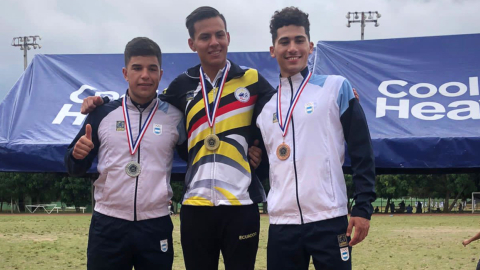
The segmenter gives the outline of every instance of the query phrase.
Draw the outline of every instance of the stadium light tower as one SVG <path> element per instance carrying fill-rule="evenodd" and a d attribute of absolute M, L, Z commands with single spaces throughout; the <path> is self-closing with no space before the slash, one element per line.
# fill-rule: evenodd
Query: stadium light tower
<path fill-rule="evenodd" d="M 27 51 L 31 49 L 32 47 L 35 49 L 40 49 L 41 45 L 36 42 L 41 39 L 41 37 L 37 35 L 34 36 L 14 37 L 12 41 L 11 45 L 16 47 L 20 47 L 21 48 L 19 49 L 24 51 L 24 71 L 27 67 Z"/>
<path fill-rule="evenodd" d="M 370 11 L 366 12 L 348 12 L 346 16 L 348 20 L 348 22 L 346 26 L 349 27 L 351 26 L 351 23 L 361 23 L 361 40 L 364 40 L 364 33 L 365 23 L 370 22 L 375 22 L 375 27 L 379 26 L 378 20 L 381 16 L 381 14 L 376 11 Z M 351 19 L 352 15 L 354 17 Z"/>

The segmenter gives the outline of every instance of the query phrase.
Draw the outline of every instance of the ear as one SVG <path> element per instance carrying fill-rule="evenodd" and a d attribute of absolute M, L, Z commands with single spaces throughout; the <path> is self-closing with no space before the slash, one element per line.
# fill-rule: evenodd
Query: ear
<path fill-rule="evenodd" d="M 228 42 L 227 47 L 230 43 L 230 36 L 228 31 L 227 34 L 226 32 Z"/>
<path fill-rule="evenodd" d="M 122 72 L 125 80 L 128 82 L 127 74 L 127 70 L 124 66 L 122 69 Z"/>
<path fill-rule="evenodd" d="M 272 58 L 275 58 L 276 57 L 275 52 L 275 47 L 274 46 L 270 46 L 270 54 Z"/>
<path fill-rule="evenodd" d="M 309 53 L 310 55 L 313 51 L 314 46 L 313 42 L 310 42 L 309 45 L 310 48 Z"/>
<path fill-rule="evenodd" d="M 160 74 L 159 81 L 160 81 L 163 75 L 163 69 L 160 69 Z"/>
<path fill-rule="evenodd" d="M 194 44 L 194 40 L 191 38 L 188 39 L 188 44 L 190 48 L 193 52 L 196 52 L 196 48 Z"/>

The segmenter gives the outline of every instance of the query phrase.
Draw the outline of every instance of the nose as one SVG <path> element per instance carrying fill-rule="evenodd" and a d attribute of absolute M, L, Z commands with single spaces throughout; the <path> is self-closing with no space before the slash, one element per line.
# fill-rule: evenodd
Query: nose
<path fill-rule="evenodd" d="M 141 78 L 145 80 L 149 78 L 149 75 L 148 68 L 144 68 L 143 70 L 142 68 L 141 77 Z"/>
<path fill-rule="evenodd" d="M 210 46 L 214 47 L 212 46 L 217 46 L 219 44 L 218 39 L 214 36 L 213 35 L 211 39 Z"/>
<path fill-rule="evenodd" d="M 292 40 L 289 44 L 287 49 L 289 53 L 296 52 L 297 50 L 294 40 L 293 42 Z"/>

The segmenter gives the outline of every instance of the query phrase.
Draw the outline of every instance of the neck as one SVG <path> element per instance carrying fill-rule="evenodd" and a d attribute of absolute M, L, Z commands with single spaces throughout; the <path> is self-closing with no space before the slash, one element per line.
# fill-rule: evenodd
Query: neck
<path fill-rule="evenodd" d="M 144 105 L 151 102 L 156 96 L 156 93 L 150 97 L 146 98 L 143 98 L 132 95 L 129 92 L 129 96 L 132 101 L 133 102 L 137 105 L 143 106 Z"/>
<path fill-rule="evenodd" d="M 220 70 L 225 67 L 226 63 L 226 60 L 225 62 L 219 65 L 206 65 L 202 64 L 202 68 L 203 70 L 207 75 L 210 79 L 210 80 L 214 80 L 219 70 Z"/>
<path fill-rule="evenodd" d="M 307 66 L 304 66 L 300 71 L 296 72 L 293 73 L 288 71 L 282 70 L 280 72 L 281 77 L 284 78 L 292 77 L 302 72 Z"/>

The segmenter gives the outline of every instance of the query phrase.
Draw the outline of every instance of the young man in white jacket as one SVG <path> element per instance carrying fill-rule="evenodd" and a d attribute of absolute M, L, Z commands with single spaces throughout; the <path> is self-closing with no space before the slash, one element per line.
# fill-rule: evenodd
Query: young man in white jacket
<path fill-rule="evenodd" d="M 375 178 L 374 167 L 374 159 L 369 132 L 365 116 L 349 82 L 341 76 L 325 75 L 313 75 L 308 69 L 308 58 L 313 50 L 313 44 L 310 40 L 308 15 L 296 8 L 290 7 L 274 13 L 271 21 L 270 28 L 273 44 L 270 49 L 271 56 L 276 58 L 280 67 L 280 82 L 275 95 L 268 100 L 259 115 L 256 122 L 261 131 L 269 161 L 269 176 L 271 188 L 267 198 L 270 223 L 267 256 L 268 269 L 307 269 L 311 256 L 316 269 L 351 269 L 351 247 L 364 239 L 368 233 L 370 219 L 373 209 L 371 203 L 376 197 L 374 189 Z M 353 179 L 355 186 L 355 204 L 349 223 L 347 205 L 348 200 L 342 168 L 346 141 L 352 162 Z M 350 239 L 353 227 L 355 227 L 355 235 Z"/>

